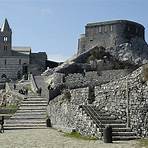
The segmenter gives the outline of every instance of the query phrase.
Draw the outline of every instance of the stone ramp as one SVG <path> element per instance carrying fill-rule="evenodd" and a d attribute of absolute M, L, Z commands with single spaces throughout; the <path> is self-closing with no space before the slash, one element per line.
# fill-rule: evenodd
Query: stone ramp
<path fill-rule="evenodd" d="M 42 88 L 42 91 L 41 96 L 48 98 L 49 96 L 48 85 L 49 84 L 45 83 L 44 78 L 44 76 L 34 76 L 34 78 L 37 88 Z"/>
<path fill-rule="evenodd" d="M 104 130 L 105 126 L 110 125 L 112 128 L 112 138 L 114 141 L 121 140 L 131 140 L 136 139 L 138 138 L 135 132 L 133 132 L 131 128 L 127 128 L 126 125 L 125 121 L 120 120 L 122 119 L 118 119 L 113 115 L 112 115 L 107 112 L 102 110 L 103 111 L 97 110 L 94 106 L 88 105 L 82 105 L 82 109 L 87 115 L 88 116 L 89 116 L 96 125 L 97 128 L 99 128 L 99 130 L 102 134 L 103 137 L 103 128 Z"/>
<path fill-rule="evenodd" d="M 10 119 L 6 120 L 5 119 L 4 128 L 5 130 L 10 129 L 31 129 L 38 128 L 36 129 L 42 128 L 46 128 L 46 119 L 47 113 L 46 115 L 47 100 L 46 98 L 37 96 L 38 97 L 32 96 L 34 97 L 28 97 L 28 98 L 23 100 L 19 108 L 16 112 Z"/>

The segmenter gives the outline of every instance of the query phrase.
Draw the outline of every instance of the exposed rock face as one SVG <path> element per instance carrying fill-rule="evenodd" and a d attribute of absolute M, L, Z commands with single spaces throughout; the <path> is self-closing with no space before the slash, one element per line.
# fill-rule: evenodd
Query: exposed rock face
<path fill-rule="evenodd" d="M 116 57 L 119 61 L 128 61 L 130 63 L 141 65 L 147 63 L 148 59 L 148 46 L 147 44 L 143 39 L 135 37 L 130 40 L 130 42 L 121 44 L 120 45 L 115 47 L 116 48 L 107 48 L 107 52 L 109 52 L 112 56 Z"/>

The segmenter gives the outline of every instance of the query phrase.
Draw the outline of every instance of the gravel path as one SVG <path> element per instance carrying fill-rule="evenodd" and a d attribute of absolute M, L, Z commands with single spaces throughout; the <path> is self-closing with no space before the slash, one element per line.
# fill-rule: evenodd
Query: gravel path
<path fill-rule="evenodd" d="M 125 141 L 115 142 L 112 144 L 105 144 L 101 141 L 99 140 L 93 141 L 95 140 L 88 141 L 90 140 L 81 140 L 73 138 L 65 137 L 64 138 L 63 133 L 56 131 L 58 130 L 50 129 L 30 129 L 28 130 L 9 130 L 2 134 L 0 132 L 0 148 L 139 148 L 135 146 L 138 144 L 137 141 Z"/>

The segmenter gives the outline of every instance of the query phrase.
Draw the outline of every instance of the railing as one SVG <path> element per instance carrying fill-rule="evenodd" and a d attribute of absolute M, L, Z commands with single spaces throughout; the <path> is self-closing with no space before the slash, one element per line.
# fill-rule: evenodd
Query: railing
<path fill-rule="evenodd" d="M 101 129 L 101 136 L 102 138 L 102 134 L 104 126 L 103 126 L 101 122 L 98 118 L 98 117 L 101 118 L 97 112 L 96 112 L 92 106 L 90 106 L 82 105 L 82 109 L 85 110 L 86 114 L 89 115 L 89 116 L 97 126 L 97 127 Z"/>

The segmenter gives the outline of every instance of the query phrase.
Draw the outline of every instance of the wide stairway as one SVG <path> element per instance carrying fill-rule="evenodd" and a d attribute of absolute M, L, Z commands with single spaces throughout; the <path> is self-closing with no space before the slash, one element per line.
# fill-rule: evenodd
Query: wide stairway
<path fill-rule="evenodd" d="M 98 127 L 101 132 L 103 137 L 103 129 L 104 129 L 106 125 L 110 125 L 112 128 L 112 138 L 114 141 L 117 140 L 130 140 L 138 138 L 139 137 L 137 137 L 135 132 L 133 132 L 131 128 L 127 128 L 126 125 L 125 121 L 120 120 L 122 119 L 117 119 L 117 117 L 115 117 L 115 116 L 108 113 L 104 110 L 99 110 L 93 106 L 89 105 L 83 105 L 81 106 L 83 111 L 88 115 L 86 116 L 89 116 L 93 122 L 94 123 L 95 123 L 97 127 L 97 129 Z"/>
<path fill-rule="evenodd" d="M 25 129 L 42 128 L 46 128 L 46 115 L 47 99 L 43 97 L 37 96 L 30 96 L 22 101 L 19 108 L 16 112 L 10 119 L 6 120 L 5 121 L 4 125 L 4 129 Z"/>

